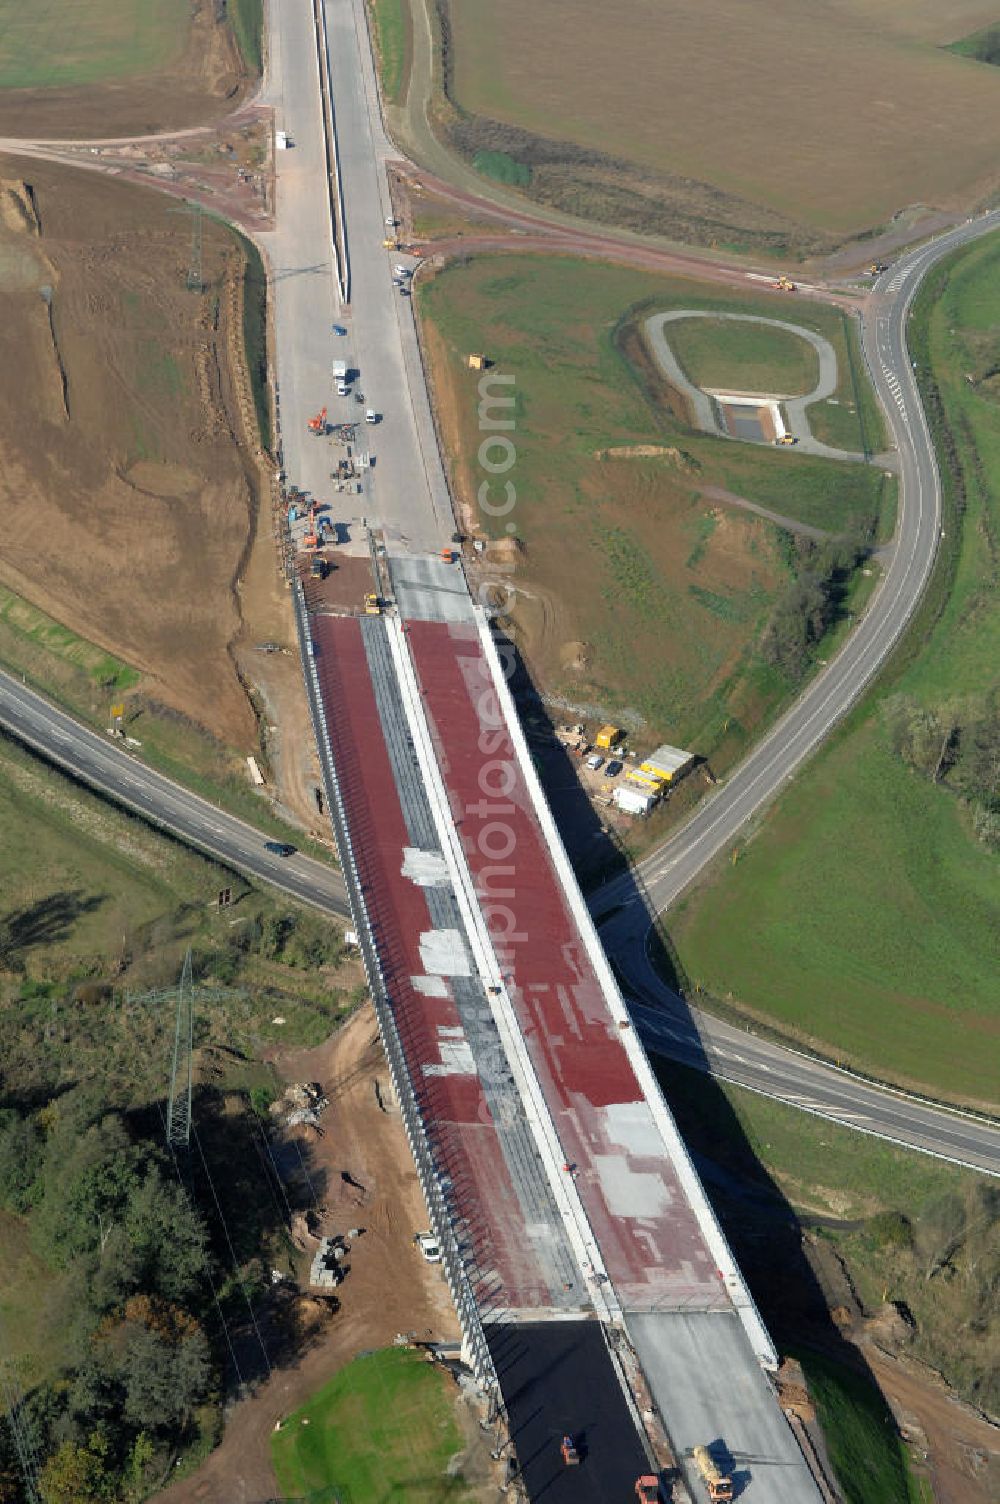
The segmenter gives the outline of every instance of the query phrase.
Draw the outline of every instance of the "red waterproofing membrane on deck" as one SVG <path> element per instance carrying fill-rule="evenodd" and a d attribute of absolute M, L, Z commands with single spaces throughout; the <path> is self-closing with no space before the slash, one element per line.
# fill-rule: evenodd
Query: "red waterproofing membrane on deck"
<path fill-rule="evenodd" d="M 523 1035 L 607 1269 L 624 1304 L 689 1302 L 693 1305 L 725 1306 L 729 1299 L 658 1130 L 642 1105 L 643 1095 L 567 901 L 519 768 L 475 627 L 410 620 L 405 628 L 455 819 Z"/>
<path fill-rule="evenodd" d="M 493 1306 L 517 1308 L 548 1307 L 552 1298 L 532 1258 L 520 1204 L 512 1185 L 477 1073 L 427 1074 L 427 1067 L 441 1069 L 441 1030 L 462 1030 L 453 997 L 431 998 L 417 992 L 410 979 L 424 971 L 419 948 L 419 936 L 433 927 L 423 889 L 400 874 L 409 839 L 384 738 L 358 620 L 351 618 L 316 617 L 311 624 L 320 688 L 365 904 L 411 1078 L 432 1143 L 438 1146 L 438 1165 L 452 1181 L 457 1214 L 466 1221 L 478 1268 L 491 1287 Z"/>

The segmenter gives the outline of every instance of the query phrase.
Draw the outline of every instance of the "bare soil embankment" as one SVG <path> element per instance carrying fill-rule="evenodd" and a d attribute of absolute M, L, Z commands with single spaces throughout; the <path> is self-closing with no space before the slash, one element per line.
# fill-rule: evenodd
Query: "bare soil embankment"
<path fill-rule="evenodd" d="M 191 246 L 190 221 L 151 193 L 44 163 L 27 163 L 0 160 L 0 283 L 6 316 L 0 325 L 0 495 L 5 521 L 0 580 L 71 629 L 141 669 L 146 693 L 238 747 L 256 740 L 254 719 L 230 651 L 242 625 L 235 583 L 255 534 L 256 504 L 241 450 L 231 379 L 230 281 L 242 277 L 243 252 L 223 227 L 205 223 L 203 253 L 204 294 L 186 289 Z"/>

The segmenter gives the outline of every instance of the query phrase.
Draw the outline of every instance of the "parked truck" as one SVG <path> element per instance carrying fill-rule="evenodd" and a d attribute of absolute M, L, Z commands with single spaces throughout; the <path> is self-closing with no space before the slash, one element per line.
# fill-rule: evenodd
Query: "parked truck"
<path fill-rule="evenodd" d="M 332 375 L 339 396 L 346 396 L 348 389 L 348 367 L 346 362 L 342 360 L 335 360 L 332 364 Z"/>
<path fill-rule="evenodd" d="M 707 1447 L 700 1444 L 693 1449 L 692 1457 L 707 1490 L 709 1500 L 714 1504 L 730 1504 L 734 1497 L 732 1479 L 719 1468 Z"/>

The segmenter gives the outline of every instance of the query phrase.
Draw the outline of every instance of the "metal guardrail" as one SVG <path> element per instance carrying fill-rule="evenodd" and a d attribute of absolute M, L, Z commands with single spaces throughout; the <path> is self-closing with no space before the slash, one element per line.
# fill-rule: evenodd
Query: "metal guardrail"
<path fill-rule="evenodd" d="M 302 583 L 296 579 L 292 585 L 302 664 L 332 824 L 361 954 L 396 1098 L 432 1226 L 442 1251 L 442 1261 L 476 1377 L 482 1386 L 500 1396 L 499 1382 L 489 1350 L 477 1299 L 465 1268 L 445 1190 L 446 1176 L 438 1169 L 428 1132 L 419 1110 L 364 899 L 320 690 Z"/>
<path fill-rule="evenodd" d="M 321 0 L 314 0 L 313 12 L 327 171 L 327 181 L 331 229 L 331 240 L 338 287 L 342 303 L 347 304 L 350 300 L 350 269 L 346 230 L 346 215 L 341 175 L 328 37 L 325 7 Z"/>

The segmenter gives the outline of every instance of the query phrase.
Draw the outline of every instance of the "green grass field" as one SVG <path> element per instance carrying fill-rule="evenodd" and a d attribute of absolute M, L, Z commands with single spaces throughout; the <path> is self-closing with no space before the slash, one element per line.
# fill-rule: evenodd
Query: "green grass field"
<path fill-rule="evenodd" d="M 58 0 L 44 5 L 25 4 L 20 0 L 0 0 L 0 89 L 39 89 L 92 84 L 150 74 L 175 61 L 183 51 L 191 15 L 188 0 L 90 0 L 82 21 L 80 6 L 73 0 Z"/>
<path fill-rule="evenodd" d="M 790 579 L 789 556 L 776 527 L 735 507 L 723 507 L 701 495 L 707 486 L 721 487 L 778 512 L 838 532 L 856 531 L 871 523 L 882 503 L 883 477 L 873 468 L 736 443 L 692 430 L 672 412 L 639 333 L 645 319 L 659 308 L 717 308 L 780 317 L 780 299 L 710 293 L 703 285 L 564 258 L 478 257 L 420 285 L 416 294 L 436 389 L 437 408 L 458 494 L 487 533 L 502 539 L 512 527 L 522 544 L 513 578 L 525 589 L 516 606 L 516 626 L 537 683 L 573 703 L 596 704 L 611 718 L 713 756 L 727 736 L 723 763 L 750 739 L 788 690 L 754 653 L 773 601 Z M 514 486 L 515 502 L 508 514 L 487 516 L 478 508 L 480 378 L 466 369 L 465 353 L 482 348 L 513 386 L 490 386 L 496 395 L 513 392 L 515 464 L 503 478 Z M 840 315 L 811 308 L 800 316 L 844 348 Z M 564 644 L 583 643 L 585 663 L 567 667 Z"/>
<path fill-rule="evenodd" d="M 765 394 L 803 395 L 814 389 L 818 379 L 818 359 L 813 348 L 793 332 L 779 330 L 760 324 L 698 318 L 664 325 L 664 336 L 689 379 L 698 387 Z"/>
<path fill-rule="evenodd" d="M 405 0 L 370 0 L 370 13 L 374 22 L 374 37 L 381 84 L 384 99 L 390 104 L 398 104 L 404 98 L 408 71 L 408 39 L 409 17 Z"/>
<path fill-rule="evenodd" d="M 126 731 L 140 742 L 139 756 L 196 792 L 250 821 L 257 828 L 285 838 L 307 850 L 313 847 L 304 835 L 273 815 L 269 805 L 253 793 L 242 772 L 242 760 L 198 726 L 141 694 L 142 677 L 136 669 L 71 631 L 5 587 L 0 587 L 0 664 L 92 727 L 103 731 L 109 723 L 111 705 L 126 696 Z"/>
<path fill-rule="evenodd" d="M 263 0 L 228 0 L 227 15 L 246 67 L 253 73 L 258 74 L 262 71 L 264 25 Z"/>
<path fill-rule="evenodd" d="M 918 1083 L 960 1098 L 998 1101 L 997 1048 L 1000 1032 L 995 939 L 1000 909 L 1000 874 L 995 854 L 974 838 L 968 812 L 951 789 L 914 771 L 892 750 L 877 696 L 854 715 L 831 745 L 807 767 L 740 852 L 670 917 L 670 932 L 689 976 L 708 993 L 737 1003 L 877 1073 Z M 918 307 L 916 339 L 926 349 L 939 384 L 964 477 L 966 513 L 945 523 L 950 546 L 914 646 L 889 687 L 924 708 L 962 722 L 982 711 L 1000 662 L 1000 599 L 997 594 L 1000 529 L 1000 430 L 995 366 L 1000 310 L 1000 241 L 993 238 L 953 261 Z"/>
<path fill-rule="evenodd" d="M 809 1350 L 798 1352 L 805 1372 L 835 1473 L 850 1504 L 929 1504 L 932 1496 L 923 1490 L 909 1468 L 905 1446 L 899 1438 L 883 1395 L 870 1379 Z"/>
<path fill-rule="evenodd" d="M 358 1358 L 322 1389 L 308 1404 L 287 1418 L 272 1439 L 272 1452 L 279 1485 L 286 1496 L 350 1504 L 464 1504 L 471 1497 L 461 1478 L 448 1476 L 448 1463 L 463 1447 L 453 1410 L 455 1392 L 446 1376 L 426 1363 L 418 1352 L 391 1348 Z"/>
<path fill-rule="evenodd" d="M 95 689 L 110 698 L 129 691 L 139 683 L 141 677 L 138 671 L 94 644 L 80 637 L 10 590 L 0 585 L 0 623 L 10 636 L 31 644 L 45 654 L 81 672 Z"/>

